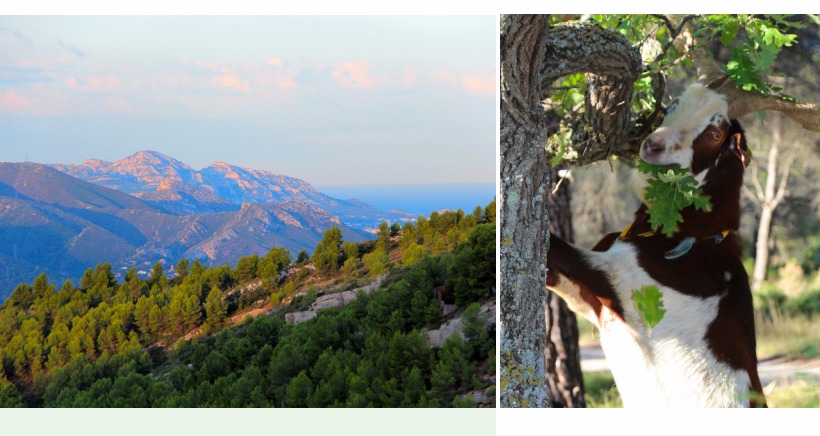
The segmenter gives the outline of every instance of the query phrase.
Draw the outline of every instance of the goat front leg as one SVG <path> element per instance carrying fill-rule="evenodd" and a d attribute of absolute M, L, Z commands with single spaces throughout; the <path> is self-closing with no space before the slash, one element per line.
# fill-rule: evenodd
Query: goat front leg
<path fill-rule="evenodd" d="M 546 286 L 566 301 L 571 310 L 583 316 L 595 324 L 600 320 L 602 311 L 605 307 L 622 316 L 620 303 L 612 286 L 605 273 L 591 266 L 588 257 L 593 255 L 591 251 L 580 249 L 551 234 L 547 264 L 548 268 Z"/>

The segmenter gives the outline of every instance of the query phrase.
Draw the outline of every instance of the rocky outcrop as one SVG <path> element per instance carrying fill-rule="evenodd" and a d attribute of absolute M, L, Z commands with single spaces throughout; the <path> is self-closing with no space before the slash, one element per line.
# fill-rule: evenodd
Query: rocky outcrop
<path fill-rule="evenodd" d="M 317 297 L 310 307 L 308 311 L 289 313 L 285 315 L 286 322 L 290 324 L 296 324 L 315 317 L 318 310 L 335 307 L 344 307 L 357 297 L 358 293 L 361 292 L 368 294 L 379 288 L 386 275 L 382 275 L 376 279 L 376 281 L 368 285 L 348 291 L 332 293 Z"/>
<path fill-rule="evenodd" d="M 446 339 L 454 334 L 457 334 L 464 338 L 462 330 L 462 321 L 460 315 L 443 323 L 438 329 L 428 330 L 429 345 L 434 348 L 441 347 Z M 480 313 L 487 316 L 487 328 L 495 324 L 495 299 L 482 304 Z"/>
<path fill-rule="evenodd" d="M 287 313 L 285 316 L 285 321 L 289 324 L 297 324 L 310 319 L 316 317 L 316 311 L 305 311 L 303 312 L 299 312 Z"/>

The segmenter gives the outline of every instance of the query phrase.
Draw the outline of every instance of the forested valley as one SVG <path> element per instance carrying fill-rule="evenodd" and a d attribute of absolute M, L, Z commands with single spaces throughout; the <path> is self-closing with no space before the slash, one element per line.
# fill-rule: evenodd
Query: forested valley
<path fill-rule="evenodd" d="M 294 260 L 286 249 L 274 248 L 265 256 L 245 256 L 232 266 L 208 266 L 182 258 L 168 275 L 164 264 L 156 263 L 149 278 L 142 280 L 133 268 L 119 284 L 107 262 L 88 269 L 77 285 L 67 280 L 58 290 L 45 274 L 19 285 L 0 308 L 0 407 L 475 407 L 477 399 L 495 401 L 495 324 L 481 307 L 495 301 L 495 201 L 468 214 L 461 211 L 435 212 L 405 225 L 382 223 L 376 240 L 356 244 L 343 241 L 337 227 L 328 230 L 312 255 L 302 250 Z M 344 306 L 319 309 L 312 318 L 299 322 L 286 322 L 286 314 L 307 311 L 319 297 L 357 289 L 380 282 L 378 290 L 359 293 Z M 461 331 L 432 346 L 427 332 L 458 316 L 461 320 Z"/>

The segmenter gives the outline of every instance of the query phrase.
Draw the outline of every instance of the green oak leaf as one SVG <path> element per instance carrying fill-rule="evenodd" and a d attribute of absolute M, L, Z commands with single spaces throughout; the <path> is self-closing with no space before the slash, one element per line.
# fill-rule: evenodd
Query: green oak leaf
<path fill-rule="evenodd" d="M 647 285 L 638 290 L 632 290 L 632 300 L 635 307 L 641 317 L 641 321 L 647 326 L 649 335 L 651 335 L 652 330 L 663 318 L 666 312 L 663 305 L 662 294 L 657 286 L 653 285 Z"/>
<path fill-rule="evenodd" d="M 727 63 L 727 71 L 731 79 L 739 86 L 748 91 L 754 89 L 765 89 L 765 85 L 756 70 L 754 61 L 750 57 L 751 48 L 745 47 L 732 49 L 732 60 Z"/>
<path fill-rule="evenodd" d="M 691 174 L 690 168 L 682 168 L 678 165 L 661 166 L 653 165 L 641 161 L 638 166 L 639 171 L 650 175 L 645 192 L 645 200 L 648 207 L 647 212 L 650 216 L 649 223 L 653 228 L 659 228 L 664 235 L 673 236 L 679 229 L 678 224 L 684 219 L 679 211 L 691 205 L 702 211 L 711 211 L 711 204 L 709 196 L 703 195 L 697 186 L 698 182 Z"/>
<path fill-rule="evenodd" d="M 723 32 L 721 33 L 720 40 L 724 46 L 728 46 L 737 36 L 741 25 L 740 21 L 736 19 L 732 20 L 730 18 L 722 27 Z"/>

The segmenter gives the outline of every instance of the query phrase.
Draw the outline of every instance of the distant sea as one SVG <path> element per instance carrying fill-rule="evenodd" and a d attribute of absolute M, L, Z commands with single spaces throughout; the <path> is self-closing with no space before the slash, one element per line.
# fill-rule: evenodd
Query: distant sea
<path fill-rule="evenodd" d="M 496 186 L 493 182 L 482 184 L 454 184 L 432 185 L 428 184 L 406 185 L 349 185 L 313 186 L 318 190 L 332 197 L 345 200 L 355 198 L 363 201 L 382 211 L 389 211 L 397 209 L 417 215 L 427 216 L 434 211 L 445 209 L 456 210 L 460 208 L 466 213 L 470 213 L 478 206 L 485 207 L 495 198 Z"/>

